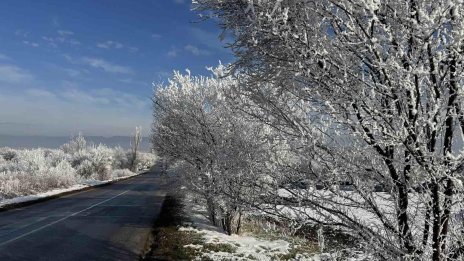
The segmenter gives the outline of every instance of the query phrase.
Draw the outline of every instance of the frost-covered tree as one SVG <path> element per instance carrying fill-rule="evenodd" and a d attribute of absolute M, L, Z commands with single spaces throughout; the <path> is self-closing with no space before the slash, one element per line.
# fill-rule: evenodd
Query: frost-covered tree
<path fill-rule="evenodd" d="M 463 2 L 444 0 L 281 0 L 277 1 L 255 0 L 194 0 L 196 9 L 220 18 L 220 24 L 234 39 L 230 46 L 238 60 L 232 65 L 232 72 L 241 76 L 241 83 L 236 90 L 255 102 L 244 109 L 286 136 L 291 157 L 284 157 L 278 165 L 289 177 L 304 177 L 328 189 L 323 191 L 286 190 L 286 197 L 299 200 L 309 209 L 293 208 L 286 213 L 324 224 L 338 225 L 349 229 L 365 242 L 377 257 L 384 259 L 410 259 L 456 260 L 462 258 L 464 251 L 462 218 L 458 218 L 462 205 L 462 135 L 464 124 L 462 92 L 463 83 L 464 31 Z M 348 181 L 353 185 L 354 192 L 348 193 L 327 185 Z M 374 192 L 376 187 L 386 187 L 387 193 Z"/>
<path fill-rule="evenodd" d="M 142 140 L 142 136 L 141 127 L 136 127 L 133 136 L 131 137 L 131 141 L 130 146 L 131 144 L 130 163 L 130 167 L 131 171 L 138 171 L 138 165 L 137 167 L 138 162 L 137 161 L 139 154 L 140 144 Z"/>
<path fill-rule="evenodd" d="M 253 174 L 254 166 L 263 154 L 258 152 L 261 146 L 257 141 L 261 134 L 262 130 L 259 125 L 247 122 L 243 116 L 234 112 L 225 100 L 225 94 L 235 82 L 231 77 L 220 78 L 218 74 L 221 69 L 216 69 L 214 77 L 209 78 L 197 77 L 175 73 L 167 86 L 158 86 L 154 98 L 154 118 L 152 142 L 158 155 L 166 158 L 182 161 L 185 169 L 183 177 L 189 187 L 204 198 L 208 207 L 209 217 L 213 223 L 220 225 L 230 234 L 238 231 L 240 227 L 240 217 L 245 197 L 248 197 L 247 188 L 253 181 Z"/>
<path fill-rule="evenodd" d="M 80 133 L 76 136 L 72 136 L 69 142 L 65 144 L 62 145 L 61 148 L 65 153 L 72 154 L 77 154 L 83 151 L 87 148 L 87 142 L 81 132 L 78 132 Z"/>

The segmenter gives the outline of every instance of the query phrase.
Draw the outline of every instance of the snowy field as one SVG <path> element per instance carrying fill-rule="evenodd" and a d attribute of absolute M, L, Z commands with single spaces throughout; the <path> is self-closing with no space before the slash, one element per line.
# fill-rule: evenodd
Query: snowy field
<path fill-rule="evenodd" d="M 294 198 L 298 202 L 297 198 L 323 204 L 330 209 L 340 210 L 350 218 L 371 229 L 378 230 L 378 234 L 384 234 L 384 228 L 381 220 L 376 215 L 359 193 L 352 191 L 338 191 L 337 194 L 327 190 L 319 190 L 312 188 L 298 190 L 280 189 L 277 194 L 283 198 Z M 327 219 L 328 212 L 314 207 L 307 206 L 301 204 L 295 206 L 287 205 L 269 206 L 269 211 L 291 216 L 297 220 L 311 218 L 317 220 Z M 408 212 L 411 217 L 411 228 L 414 234 L 418 236 L 422 233 L 421 229 L 424 224 L 424 216 L 417 213 L 425 213 L 426 209 L 424 195 L 416 192 L 411 192 L 407 194 L 409 199 Z M 393 225 L 396 220 L 396 213 L 394 200 L 389 193 L 383 192 L 374 192 L 372 196 L 373 201 L 379 210 L 381 210 L 387 220 Z M 455 202 L 451 210 L 453 220 L 457 222 L 462 222 L 464 216 L 463 203 L 463 197 L 456 195 L 454 199 Z M 334 215 L 330 215 L 330 219 L 334 222 L 341 222 L 341 220 Z M 460 181 L 455 181 L 456 187 L 462 191 L 462 185 Z"/>

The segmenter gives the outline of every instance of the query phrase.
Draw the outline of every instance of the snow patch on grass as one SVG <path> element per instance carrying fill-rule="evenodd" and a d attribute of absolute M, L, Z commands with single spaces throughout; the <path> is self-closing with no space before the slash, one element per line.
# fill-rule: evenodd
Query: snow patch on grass
<path fill-rule="evenodd" d="M 206 217 L 206 211 L 202 204 L 196 201 L 195 197 L 188 193 L 184 200 L 184 205 L 185 213 L 189 214 L 188 218 L 190 222 L 186 223 L 185 226 L 179 228 L 179 232 L 193 233 L 201 236 L 201 244 L 198 243 L 186 245 L 183 247 L 195 252 L 196 260 L 292 260 L 308 260 L 313 261 L 320 260 L 319 254 L 311 253 L 298 253 L 298 246 L 283 239 L 275 239 L 259 238 L 252 234 L 240 235 L 227 235 L 219 228 L 213 225 Z"/>
<path fill-rule="evenodd" d="M 258 260 L 270 260 L 275 259 L 275 256 L 288 254 L 291 247 L 290 243 L 283 240 L 268 241 L 249 236 L 231 235 L 230 236 L 220 232 L 216 231 L 202 229 L 198 229 L 191 227 L 182 227 L 178 230 L 197 233 L 202 235 L 205 245 L 217 245 L 220 251 L 216 252 L 212 251 L 202 253 L 203 258 L 210 258 L 214 260 L 227 260 L 237 258 L 244 258 L 243 260 L 255 259 Z M 199 245 L 188 245 L 184 246 L 196 249 L 201 249 L 205 247 Z M 231 246 L 227 249 L 233 249 L 233 252 L 221 251 L 221 249 L 226 245 Z"/>

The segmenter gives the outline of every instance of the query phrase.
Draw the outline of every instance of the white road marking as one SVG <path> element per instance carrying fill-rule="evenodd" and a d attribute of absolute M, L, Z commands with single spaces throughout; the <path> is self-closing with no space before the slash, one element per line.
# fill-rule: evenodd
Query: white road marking
<path fill-rule="evenodd" d="M 123 192 L 110 198 L 90 206 L 84 209 L 77 212 L 71 214 L 53 222 L 47 224 L 28 232 L 16 237 L 1 243 L 0 242 L 0 246 L 2 246 L 10 243 L 17 240 L 46 228 L 58 223 L 69 218 L 70 217 L 75 216 L 92 208 L 107 202 L 126 193 L 130 191 L 131 190 L 127 190 Z"/>
<path fill-rule="evenodd" d="M 152 206 L 148 204 L 146 205 L 103 205 L 100 207 L 148 207 Z M 157 204 L 152 204 L 155 205 Z"/>

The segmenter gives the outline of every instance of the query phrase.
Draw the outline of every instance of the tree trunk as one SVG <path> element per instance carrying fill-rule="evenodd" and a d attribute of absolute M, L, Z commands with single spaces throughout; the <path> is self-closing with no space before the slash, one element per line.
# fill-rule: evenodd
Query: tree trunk
<path fill-rule="evenodd" d="M 435 181 L 432 185 L 432 204 L 433 222 L 432 245 L 433 252 L 432 256 L 432 260 L 435 261 L 440 261 L 441 255 L 440 238 L 441 214 L 440 201 L 438 184 Z"/>
<path fill-rule="evenodd" d="M 430 230 L 430 223 L 429 223 L 431 219 L 431 202 L 428 202 L 426 206 L 426 211 L 424 221 L 423 237 L 422 244 L 424 250 L 428 243 L 428 241 Z"/>
<path fill-rule="evenodd" d="M 241 222 L 242 216 L 242 212 L 243 211 L 239 210 L 239 214 L 237 222 L 236 233 L 237 234 L 239 234 L 241 229 Z"/>
<path fill-rule="evenodd" d="M 206 195 L 206 201 L 207 209 L 209 217 L 209 219 L 214 225 L 218 225 L 217 223 L 216 214 L 217 216 L 216 209 L 214 201 L 210 195 Z"/>

